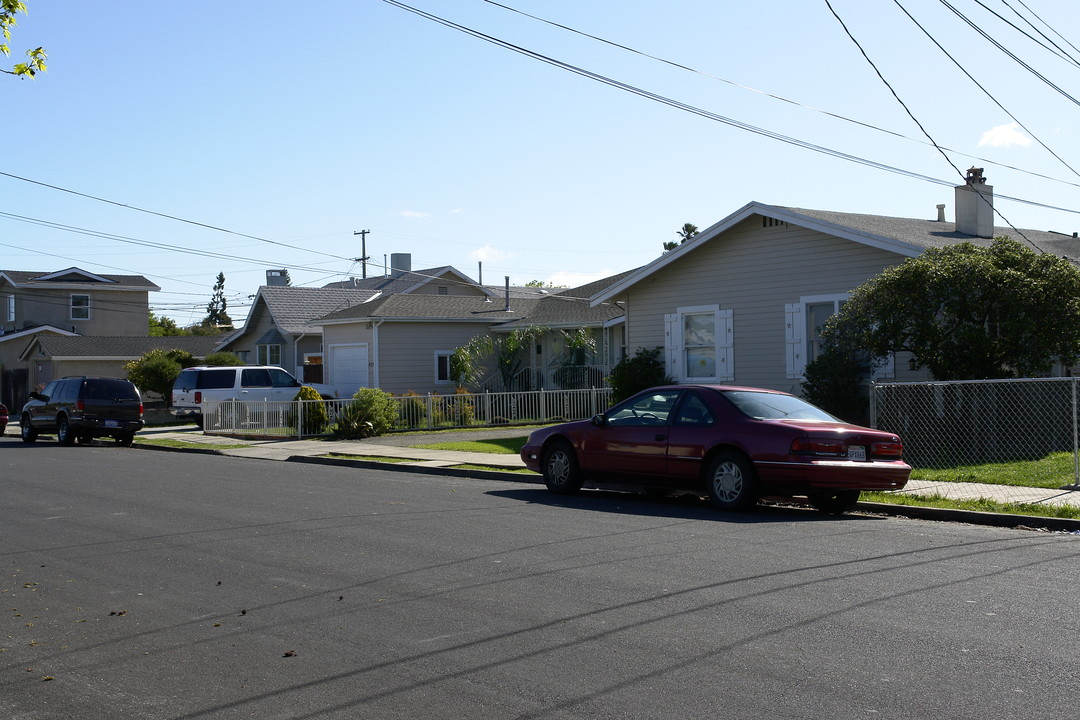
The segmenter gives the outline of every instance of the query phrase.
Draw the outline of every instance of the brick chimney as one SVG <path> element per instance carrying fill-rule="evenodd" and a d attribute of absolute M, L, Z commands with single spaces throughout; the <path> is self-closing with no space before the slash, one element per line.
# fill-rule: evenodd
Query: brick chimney
<path fill-rule="evenodd" d="M 955 223 L 957 232 L 982 238 L 992 238 L 994 233 L 993 187 L 987 184 L 983 175 L 983 168 L 972 167 L 967 172 L 965 184 L 955 187 Z"/>

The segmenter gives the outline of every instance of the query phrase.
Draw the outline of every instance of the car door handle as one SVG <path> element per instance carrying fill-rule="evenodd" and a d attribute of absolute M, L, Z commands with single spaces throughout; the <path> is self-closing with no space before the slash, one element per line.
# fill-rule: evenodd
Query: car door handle
<path fill-rule="evenodd" d="M 658 434 L 654 437 L 655 441 L 663 441 L 668 439 L 668 436 L 664 434 Z"/>

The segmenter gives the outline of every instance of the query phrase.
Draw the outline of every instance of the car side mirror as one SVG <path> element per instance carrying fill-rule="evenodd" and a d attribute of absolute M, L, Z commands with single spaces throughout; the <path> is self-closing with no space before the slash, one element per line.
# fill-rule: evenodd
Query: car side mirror
<path fill-rule="evenodd" d="M 597 427 L 601 427 L 607 424 L 606 419 L 603 414 L 596 414 L 591 419 L 591 423 Z"/>
<path fill-rule="evenodd" d="M 47 397 L 41 394 L 36 391 L 31 391 L 28 396 L 31 399 L 39 401 L 47 401 Z"/>

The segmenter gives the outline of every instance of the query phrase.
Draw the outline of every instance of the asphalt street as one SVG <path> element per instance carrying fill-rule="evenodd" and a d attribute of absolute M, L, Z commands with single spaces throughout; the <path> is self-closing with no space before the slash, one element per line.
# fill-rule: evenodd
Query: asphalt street
<path fill-rule="evenodd" d="M 0 642 L 0 717 L 17 720 L 127 718 L 895 718 L 1076 717 L 1075 688 L 1080 677 L 1079 536 L 873 516 L 827 517 L 811 511 L 769 507 L 744 515 L 719 513 L 698 500 L 660 500 L 600 491 L 562 499 L 533 484 L 96 446 L 67 448 L 0 438 L 0 608 L 7 620 Z"/>

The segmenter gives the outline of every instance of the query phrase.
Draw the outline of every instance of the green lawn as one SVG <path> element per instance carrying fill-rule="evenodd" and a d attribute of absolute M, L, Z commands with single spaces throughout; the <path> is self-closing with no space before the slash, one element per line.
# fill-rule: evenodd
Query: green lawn
<path fill-rule="evenodd" d="M 193 442 L 163 438 L 147 439 L 136 437 L 135 443 L 143 445 L 150 445 L 173 448 L 186 449 L 214 450 L 235 449 L 242 449 L 251 446 L 245 443 L 235 444 L 232 443 L 220 444 L 200 442 Z"/>
<path fill-rule="evenodd" d="M 478 441 L 460 441 L 410 446 L 417 448 L 470 452 L 517 455 L 527 440 L 527 435 L 522 437 L 502 438 Z"/>
<path fill-rule="evenodd" d="M 910 478 L 917 480 L 962 483 L 979 483 L 1046 488 L 1058 488 L 1075 483 L 1073 453 L 1061 452 L 1052 454 L 1038 460 L 1001 463 L 992 463 L 943 469 L 915 469 Z"/>

